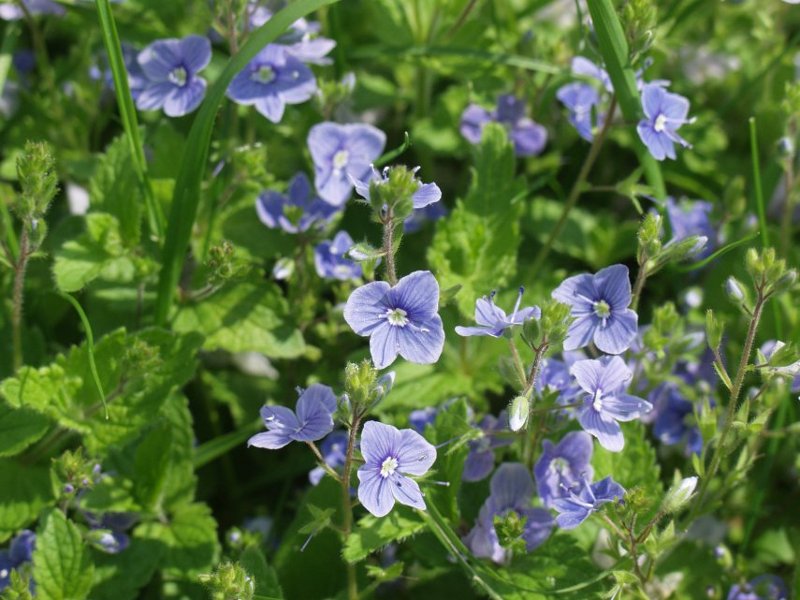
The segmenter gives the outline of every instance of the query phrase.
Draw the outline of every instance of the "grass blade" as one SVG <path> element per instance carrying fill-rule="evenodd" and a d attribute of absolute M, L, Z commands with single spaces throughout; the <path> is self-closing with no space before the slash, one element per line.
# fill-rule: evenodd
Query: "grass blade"
<path fill-rule="evenodd" d="M 139 129 L 137 115 L 130 89 L 119 37 L 111 9 L 110 0 L 96 0 L 96 4 L 104 42 L 114 83 L 118 106 L 124 129 L 130 148 L 134 168 L 144 193 L 150 231 L 159 240 L 163 238 L 164 224 L 164 214 L 156 200 L 147 173 L 147 164 Z"/>
<path fill-rule="evenodd" d="M 173 300 L 188 246 L 200 199 L 201 186 L 204 176 L 215 118 L 231 81 L 256 55 L 262 48 L 282 34 L 292 23 L 323 6 L 331 4 L 339 0 L 297 0 L 270 18 L 268 22 L 253 32 L 248 40 L 236 55 L 232 57 L 219 77 L 210 89 L 194 121 L 188 138 L 179 173 L 175 184 L 162 257 L 162 267 L 159 277 L 155 319 L 161 326 L 166 323 Z"/>
<path fill-rule="evenodd" d="M 588 6 L 596 33 L 600 51 L 617 97 L 620 108 L 626 123 L 636 124 L 641 116 L 641 108 L 634 70 L 630 63 L 629 50 L 625 35 L 611 0 L 588 0 Z M 652 157 L 636 135 L 638 158 L 644 169 L 645 176 L 656 197 L 663 200 L 666 196 L 666 189 L 658 162 Z"/>

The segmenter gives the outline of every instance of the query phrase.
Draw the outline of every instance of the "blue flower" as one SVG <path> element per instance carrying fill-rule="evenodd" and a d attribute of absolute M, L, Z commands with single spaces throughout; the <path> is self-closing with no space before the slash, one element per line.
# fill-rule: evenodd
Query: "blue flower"
<path fill-rule="evenodd" d="M 539 307 L 533 306 L 520 309 L 521 300 L 525 289 L 521 287 L 512 313 L 508 315 L 500 308 L 494 304 L 494 291 L 487 297 L 482 297 L 476 301 L 475 320 L 479 326 L 466 327 L 458 326 L 454 329 L 460 336 L 489 336 L 497 338 L 502 336 L 508 328 L 524 324 L 528 319 L 538 319 L 541 314 Z"/>
<path fill-rule="evenodd" d="M 346 458 L 346 452 L 348 441 L 348 433 L 342 430 L 337 430 L 329 434 L 320 444 L 320 452 L 326 465 L 334 470 L 338 469 L 344 465 Z M 314 486 L 318 485 L 325 473 L 325 468 L 318 466 L 309 471 L 309 481 Z"/>
<path fill-rule="evenodd" d="M 581 480 L 578 492 L 570 491 L 566 496 L 553 501 L 553 508 L 560 513 L 556 518 L 557 524 L 563 529 L 567 530 L 575 528 L 588 518 L 592 513 L 597 511 L 603 504 L 622 499 L 625 493 L 624 488 L 610 477 L 607 477 L 590 485 L 586 479 Z"/>
<path fill-rule="evenodd" d="M 686 454 L 701 454 L 703 445 L 703 439 L 699 428 L 694 421 L 694 405 L 683 397 L 677 385 L 671 382 L 664 382 L 652 390 L 648 396 L 648 399 L 654 407 L 655 418 L 653 422 L 653 434 L 665 445 L 676 445 L 685 441 Z"/>
<path fill-rule="evenodd" d="M 756 577 L 746 583 L 732 586 L 727 596 L 727 600 L 788 600 L 789 593 L 785 583 L 781 578 L 770 574 L 765 574 Z"/>
<path fill-rule="evenodd" d="M 684 200 L 677 202 L 669 196 L 666 200 L 666 210 L 672 232 L 671 244 L 695 235 L 705 238 L 706 242 L 702 250 L 695 255 L 699 259 L 704 258 L 710 255 L 717 247 L 717 233 L 710 220 L 712 206 L 711 202 Z"/>
<path fill-rule="evenodd" d="M 375 367 L 381 369 L 390 365 L 399 354 L 405 359 L 418 364 L 432 364 L 438 360 L 443 350 L 444 336 L 442 321 L 438 314 L 439 285 L 430 271 L 416 271 L 404 277 L 393 287 L 382 281 L 369 283 L 355 290 L 349 297 L 344 310 L 344 319 L 358 335 L 370 337 L 370 351 Z"/>
<path fill-rule="evenodd" d="M 372 163 L 381 155 L 387 138 L 384 133 L 371 125 L 361 124 L 342 125 L 331 122 L 323 122 L 312 127 L 308 136 L 308 146 L 315 166 L 315 186 L 322 199 L 335 206 L 342 206 L 350 196 L 353 186 L 352 180 L 362 180 L 369 175 Z"/>
<path fill-rule="evenodd" d="M 360 278 L 363 274 L 361 265 L 348 259 L 344 255 L 353 245 L 353 240 L 346 231 L 339 231 L 333 240 L 326 240 L 316 246 L 314 252 L 315 268 L 318 275 L 323 278 L 330 279 L 337 279 L 343 281 Z"/>
<path fill-rule="evenodd" d="M 302 18 L 294 22 L 288 31 L 279 38 L 276 42 L 284 47 L 288 53 L 303 62 L 311 64 L 325 65 L 333 62 L 327 56 L 336 45 L 335 41 L 318 35 L 321 27 L 319 22 L 309 20 Z M 273 13 L 269 8 L 260 6 L 255 2 L 251 2 L 248 8 L 250 29 L 255 29 L 263 25 L 272 18 Z"/>
<path fill-rule="evenodd" d="M 579 492 L 582 479 L 592 480 L 594 473 L 591 463 L 593 445 L 591 436 L 582 431 L 574 431 L 567 434 L 557 445 L 553 445 L 548 439 L 543 441 L 543 452 L 540 458 L 534 466 L 534 475 L 536 480 L 538 493 L 546 507 L 552 507 L 556 499 L 567 497 L 570 492 Z"/>
<path fill-rule="evenodd" d="M 476 557 L 491 558 L 494 562 L 503 563 L 509 558 L 508 553 L 500 544 L 494 525 L 495 516 L 503 517 L 512 511 L 526 520 L 521 538 L 526 542 L 526 550 L 530 552 L 544 542 L 549 536 L 554 525 L 553 519 L 546 509 L 531 507 L 534 490 L 534 485 L 530 474 L 525 466 L 519 463 L 504 463 L 497 469 L 490 483 L 491 493 L 481 508 L 475 526 L 463 540 Z"/>
<path fill-rule="evenodd" d="M 154 110 L 163 109 L 167 116 L 178 117 L 191 113 L 199 106 L 205 95 L 207 84 L 205 80 L 197 75 L 201 71 L 209 64 L 211 57 L 211 48 L 209 40 L 203 36 L 191 35 L 182 39 L 169 39 L 156 41 L 148 46 L 139 54 L 138 61 L 148 82 L 135 101 L 139 110 Z"/>
<path fill-rule="evenodd" d="M 584 347 L 593 341 L 600 351 L 610 354 L 620 354 L 629 348 L 637 333 L 638 317 L 634 311 L 628 308 L 631 302 L 631 289 L 627 267 L 623 265 L 614 265 L 603 269 L 594 275 L 582 274 L 568 278 L 551 293 L 553 298 L 572 307 L 572 314 L 575 318 L 569 328 L 567 337 L 564 342 L 564 350 L 573 350 Z"/>
<path fill-rule="evenodd" d="M 448 211 L 445 205 L 441 201 L 415 210 L 406 218 L 403 224 L 403 231 L 407 234 L 414 233 L 420 230 L 427 222 L 439 220 L 447 215 Z"/>
<path fill-rule="evenodd" d="M 624 438 L 618 421 L 630 421 L 653 409 L 650 403 L 638 397 L 630 395 L 624 392 L 632 377 L 632 372 L 620 357 L 614 356 L 595 360 L 581 360 L 572 365 L 570 370 L 585 394 L 584 406 L 580 410 L 578 419 L 583 429 L 598 439 L 601 445 L 608 450 L 614 452 L 620 451 L 624 446 Z"/>
<path fill-rule="evenodd" d="M 418 187 L 412 196 L 412 201 L 414 209 L 421 209 L 437 202 L 441 199 L 441 191 L 437 184 L 433 183 L 423 183 L 414 177 Z M 371 171 L 369 176 L 362 180 L 353 179 L 353 183 L 357 194 L 367 201 L 370 201 L 370 184 L 382 185 L 389 181 L 390 167 L 385 167 L 382 172 L 377 171 L 374 167 L 371 167 Z M 415 176 L 419 166 L 411 171 Z"/>
<path fill-rule="evenodd" d="M 440 411 L 437 407 L 433 407 L 429 406 L 421 409 L 416 409 L 409 414 L 409 424 L 411 428 L 421 434 L 428 425 L 432 425 Z"/>
<path fill-rule="evenodd" d="M 600 97 L 597 91 L 590 84 L 579 82 L 574 82 L 560 87 L 555 96 L 569 111 L 568 119 L 581 137 L 590 143 L 593 139 L 593 132 L 597 125 L 598 106 L 600 102 Z"/>
<path fill-rule="evenodd" d="M 689 143 L 676 133 L 683 124 L 693 122 L 687 118 L 689 107 L 689 101 L 680 95 L 668 92 L 664 88 L 661 82 L 645 84 L 642 89 L 642 104 L 645 118 L 641 120 L 637 126 L 637 131 L 642 141 L 647 147 L 653 157 L 658 160 L 663 160 L 667 157 L 676 159 L 674 144 L 677 143 L 685 147 L 690 147 Z"/>
<path fill-rule="evenodd" d="M 136 101 L 144 88 L 148 85 L 148 80 L 143 71 L 138 61 L 139 51 L 128 43 L 122 42 L 121 47 L 124 65 L 127 72 L 129 89 L 133 100 Z M 115 86 L 112 72 L 105 54 L 100 57 L 100 66 L 96 64 L 90 68 L 90 77 L 97 81 L 102 81 L 107 89 L 113 91 Z"/>
<path fill-rule="evenodd" d="M 248 441 L 248 447 L 252 446 L 268 449 L 279 449 L 294 441 L 306 442 L 319 440 L 333 430 L 333 414 L 336 409 L 336 398 L 331 388 L 320 384 L 315 384 L 304 390 L 297 390 L 300 394 L 296 407 L 296 412 L 281 406 L 266 406 L 261 409 L 260 413 L 268 431 L 254 435 Z"/>
<path fill-rule="evenodd" d="M 22 0 L 22 3 L 29 14 L 34 15 L 47 14 L 59 16 L 65 15 L 66 11 L 63 6 L 51 0 Z M 17 0 L 12 0 L 0 3 L 0 20 L 13 21 L 22 19 L 26 16 L 22 8 L 18 5 Z"/>
<path fill-rule="evenodd" d="M 365 464 L 358 469 L 358 497 L 362 505 L 372 514 L 378 517 L 384 516 L 390 512 L 396 502 L 419 509 L 426 509 L 426 504 L 418 484 L 406 475 L 423 476 L 435 462 L 437 455 L 436 448 L 425 440 L 421 435 L 410 429 L 399 430 L 392 426 L 369 420 L 363 427 L 360 444 L 360 448 Z"/>
<path fill-rule="evenodd" d="M 487 123 L 494 121 L 504 125 L 514 146 L 515 154 L 519 156 L 534 156 L 542 153 L 547 141 L 547 131 L 543 126 L 524 116 L 525 110 L 524 102 L 512 95 L 502 95 L 498 98 L 496 110 L 489 111 L 475 104 L 469 105 L 462 114 L 460 129 L 463 136 L 472 144 L 478 144 L 482 138 L 483 129 Z"/>
<path fill-rule="evenodd" d="M 96 533 L 91 538 L 95 543 L 95 547 L 108 554 L 117 554 L 125 550 L 130 545 L 130 538 L 127 532 L 137 521 L 137 515 L 130 513 L 106 513 L 100 516 L 87 512 L 83 514 L 90 526 L 90 531 Z"/>
<path fill-rule="evenodd" d="M 21 567 L 32 560 L 32 554 L 35 548 L 36 538 L 36 534 L 29 530 L 23 530 L 10 542 L 9 549 L 0 551 L 0 591 L 6 589 L 10 583 L 11 571 Z"/>
<path fill-rule="evenodd" d="M 309 181 L 306 175 L 302 172 L 295 175 L 289 183 L 286 195 L 273 191 L 265 191 L 256 199 L 256 210 L 259 218 L 268 228 L 279 228 L 289 233 L 298 233 L 306 231 L 313 227 L 320 228 L 329 222 L 339 209 L 333 206 L 314 195 Z"/>
<path fill-rule="evenodd" d="M 561 404 L 567 404 L 571 403 L 579 392 L 580 388 L 575 383 L 569 372 L 569 366 L 577 360 L 586 357 L 580 352 L 573 352 L 569 355 L 578 355 L 579 359 L 571 356 L 565 357 L 566 360 L 560 360 L 553 358 L 547 358 L 543 360 L 539 373 L 535 381 L 534 386 L 535 391 L 541 394 L 552 392 L 557 392 L 558 396 L 557 401 Z"/>
<path fill-rule="evenodd" d="M 227 92 L 228 97 L 236 103 L 247 106 L 254 105 L 257 111 L 274 123 L 281 122 L 286 104 L 299 104 L 307 101 L 313 96 L 317 89 L 316 79 L 310 69 L 298 59 L 289 53 L 281 46 L 268 43 L 232 81 Z"/>
<path fill-rule="evenodd" d="M 502 433 L 509 431 L 508 418 L 506 411 L 502 411 L 497 418 L 489 414 L 481 420 L 478 426 L 483 433 L 482 437 L 469 443 L 469 452 L 465 461 L 462 473 L 462 480 L 472 482 L 483 480 L 489 475 L 494 467 L 495 459 L 495 449 L 512 444 L 513 439 L 509 437 L 502 437 Z"/>

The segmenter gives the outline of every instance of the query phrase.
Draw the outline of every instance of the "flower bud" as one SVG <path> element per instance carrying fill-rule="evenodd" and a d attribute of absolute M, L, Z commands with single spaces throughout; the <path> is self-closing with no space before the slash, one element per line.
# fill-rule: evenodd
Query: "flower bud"
<path fill-rule="evenodd" d="M 721 345 L 723 330 L 723 323 L 714 316 L 713 311 L 709 309 L 706 313 L 706 333 L 709 347 L 713 349 L 718 349 Z"/>
<path fill-rule="evenodd" d="M 771 289 L 771 293 L 778 294 L 788 291 L 794 287 L 798 279 L 798 272 L 794 269 L 790 269 L 781 275 L 774 284 Z"/>
<path fill-rule="evenodd" d="M 668 490 L 663 500 L 661 510 L 668 514 L 676 513 L 682 510 L 688 503 L 697 486 L 698 477 L 694 476 L 682 479 L 678 482 L 674 483 L 672 487 Z"/>
<path fill-rule="evenodd" d="M 529 415 L 529 401 L 528 397 L 524 395 L 520 395 L 513 399 L 510 404 L 508 410 L 509 426 L 512 431 L 517 432 L 524 428 L 527 423 Z"/>
<path fill-rule="evenodd" d="M 741 283 L 733 276 L 729 276 L 726 280 L 724 286 L 725 293 L 732 302 L 737 305 L 742 305 L 746 299 L 745 291 Z"/>
<path fill-rule="evenodd" d="M 273 268 L 272 274 L 275 279 L 280 280 L 287 280 L 293 275 L 295 268 L 295 262 L 289 258 L 280 258 Z"/>

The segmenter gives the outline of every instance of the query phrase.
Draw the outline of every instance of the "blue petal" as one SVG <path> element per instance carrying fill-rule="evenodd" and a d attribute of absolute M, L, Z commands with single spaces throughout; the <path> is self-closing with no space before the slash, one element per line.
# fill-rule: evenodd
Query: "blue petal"
<path fill-rule="evenodd" d="M 382 369 L 392 364 L 396 358 L 399 350 L 399 343 L 398 338 L 401 328 L 391 325 L 385 319 L 370 333 L 370 351 L 373 363 L 377 369 Z"/>
<path fill-rule="evenodd" d="M 530 503 L 534 493 L 534 486 L 532 478 L 527 468 L 520 463 L 502 463 L 493 476 L 490 484 L 491 498 L 494 505 L 501 508 L 524 507 Z"/>
<path fill-rule="evenodd" d="M 400 308 L 406 311 L 410 321 L 425 321 L 437 314 L 439 301 L 439 284 L 430 271 L 415 271 L 404 277 L 394 286 L 389 294 L 392 308 Z"/>
<path fill-rule="evenodd" d="M 398 462 L 397 470 L 402 473 L 418 476 L 424 475 L 431 467 L 434 463 L 437 457 L 437 452 L 435 447 L 424 439 L 419 433 L 410 429 L 404 429 L 399 431 L 399 438 L 395 450 L 395 456 Z"/>
<path fill-rule="evenodd" d="M 163 109 L 166 115 L 172 117 L 179 117 L 190 113 L 197 109 L 205 95 L 207 85 L 204 79 L 195 77 L 188 83 L 184 86 L 179 88 L 174 88 L 172 92 L 165 100 Z"/>
<path fill-rule="evenodd" d="M 462 476 L 462 481 L 474 482 L 483 480 L 490 474 L 494 466 L 495 458 L 493 450 L 477 450 L 473 449 L 469 453 L 465 461 Z"/>
<path fill-rule="evenodd" d="M 289 436 L 287 430 L 275 430 L 271 431 L 263 432 L 250 437 L 248 441 L 248 447 L 255 447 L 267 449 L 278 449 L 282 448 L 293 441 Z"/>
<path fill-rule="evenodd" d="M 392 327 L 396 332 L 397 351 L 408 361 L 419 364 L 433 364 L 439 359 L 443 350 L 445 337 L 442 321 L 438 314 L 433 316 L 424 321 L 413 321 L 404 327 Z M 389 362 L 383 366 L 388 366 Z"/>
<path fill-rule="evenodd" d="M 395 502 L 392 492 L 390 483 L 380 475 L 380 470 L 365 465 L 360 468 L 357 473 L 359 481 L 358 491 L 357 493 L 359 500 L 366 510 L 377 517 L 382 517 L 389 513 L 393 507 Z"/>
<path fill-rule="evenodd" d="M 612 311 L 620 311 L 628 308 L 631 302 L 631 286 L 629 278 L 629 271 L 626 265 L 618 264 L 603 268 L 594 275 L 594 283 L 598 294 L 598 298 L 606 301 L 609 305 Z"/>
<path fill-rule="evenodd" d="M 424 510 L 426 506 L 423 496 L 418 484 L 410 478 L 395 473 L 395 475 L 387 478 L 387 482 L 396 501 L 404 505 Z"/>
<path fill-rule="evenodd" d="M 599 413 L 591 407 L 587 407 L 579 416 L 579 422 L 584 430 L 596 437 L 602 446 L 606 449 L 612 452 L 618 452 L 622 450 L 624 446 L 624 437 L 618 423 L 612 419 L 606 419 Z"/>
<path fill-rule="evenodd" d="M 381 281 L 369 283 L 354 290 L 348 299 L 344 311 L 344 319 L 357 335 L 369 335 L 381 325 L 386 324 L 385 314 L 390 307 L 386 299 L 390 287 L 388 283 Z"/>
<path fill-rule="evenodd" d="M 608 354 L 619 354 L 627 350 L 633 342 L 637 334 L 638 321 L 638 317 L 636 313 L 630 309 L 626 309 L 621 312 L 616 312 L 611 315 L 607 321 L 605 326 L 600 325 L 595 330 L 593 340 L 598 349 Z"/>

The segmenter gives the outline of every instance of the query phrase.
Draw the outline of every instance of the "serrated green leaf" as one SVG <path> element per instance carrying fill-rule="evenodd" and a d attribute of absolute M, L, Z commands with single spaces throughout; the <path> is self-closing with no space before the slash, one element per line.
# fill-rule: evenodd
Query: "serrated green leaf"
<path fill-rule="evenodd" d="M 18 454 L 37 441 L 46 433 L 50 425 L 50 420 L 41 414 L 26 408 L 12 408 L 4 402 L 0 402 L 0 457 L 6 457 Z"/>
<path fill-rule="evenodd" d="M 136 498 L 142 507 L 146 510 L 152 510 L 158 505 L 166 480 L 171 455 L 172 439 L 172 429 L 167 423 L 159 423 L 146 433 L 143 439 L 136 449 L 134 472 L 134 490 Z"/>
<path fill-rule="evenodd" d="M 142 212 L 144 200 L 136 170 L 130 167 L 133 161 L 132 148 L 125 134 L 121 134 L 110 143 L 99 160 L 94 173 L 89 183 L 89 190 L 92 208 L 113 215 L 119 223 L 119 232 L 122 243 L 126 247 L 131 248 L 137 245 L 140 240 Z"/>
<path fill-rule="evenodd" d="M 436 232 L 427 257 L 443 290 L 460 284 L 463 288 L 457 297 L 458 307 L 464 316 L 472 316 L 475 299 L 507 284 L 516 271 L 518 249 L 521 239 L 519 222 L 524 210 L 525 183 L 514 176 L 515 160 L 512 146 L 503 127 L 495 124 L 488 124 L 484 130 L 481 142 L 477 149 L 471 187 L 465 199 L 457 202 L 456 207 L 448 218 L 438 222 Z"/>
<path fill-rule="evenodd" d="M 380 518 L 368 515 L 359 520 L 351 535 L 348 539 L 343 551 L 343 558 L 350 563 L 356 563 L 362 561 L 370 554 L 382 548 L 392 542 L 399 542 L 411 536 L 425 528 L 425 523 L 410 509 L 398 505 L 386 516 Z"/>
<path fill-rule="evenodd" d="M 217 535 L 217 525 L 208 506 L 201 503 L 178 506 L 166 522 L 152 522 L 139 525 L 135 531 L 135 536 L 144 540 L 152 540 L 158 542 L 163 546 L 164 554 L 160 567 L 166 572 L 181 576 L 187 576 L 200 573 L 210 568 L 218 556 L 220 551 Z"/>
<path fill-rule="evenodd" d="M 81 600 L 87 597 L 91 589 L 93 581 L 93 564 L 87 547 L 84 543 L 79 529 L 58 509 L 52 509 L 44 517 L 37 531 L 36 546 L 33 555 L 33 571 L 37 589 L 37 598 L 44 600 Z"/>
<path fill-rule="evenodd" d="M 277 600 L 284 598 L 283 592 L 280 585 L 276 571 L 267 562 L 262 552 L 256 546 L 248 546 L 242 554 L 239 561 L 241 565 L 253 579 L 255 583 L 255 592 L 257 595 Z"/>
<path fill-rule="evenodd" d="M 51 485 L 49 471 L 41 467 L 23 466 L 11 460 L 0 460 L 0 542 L 4 541 L 36 519 L 43 508 L 54 502 Z"/>
<path fill-rule="evenodd" d="M 236 282 L 218 291 L 202 301 L 182 307 L 173 322 L 173 329 L 178 332 L 199 332 L 207 336 L 203 347 L 210 350 L 221 349 L 234 353 L 251 351 L 258 352 L 274 358 L 292 358 L 300 355 L 306 350 L 301 332 L 293 325 L 288 304 L 276 286 L 265 282 Z"/>
<path fill-rule="evenodd" d="M 93 552 L 95 565 L 94 574 L 94 584 L 91 594 L 92 600 L 133 600 L 140 596 L 139 591 L 152 577 L 159 565 L 164 549 L 164 545 L 152 540 L 143 540 L 132 536 L 129 546 L 124 551 L 117 554 L 107 554 L 97 551 Z"/>
<path fill-rule="evenodd" d="M 56 284 L 61 291 L 68 292 L 79 291 L 92 281 L 101 276 L 115 282 L 132 282 L 136 274 L 136 266 L 123 245 L 119 222 L 113 215 L 97 212 L 86 216 L 86 231 L 78 237 L 67 241 L 55 251 L 55 261 L 53 267 L 53 272 Z"/>

